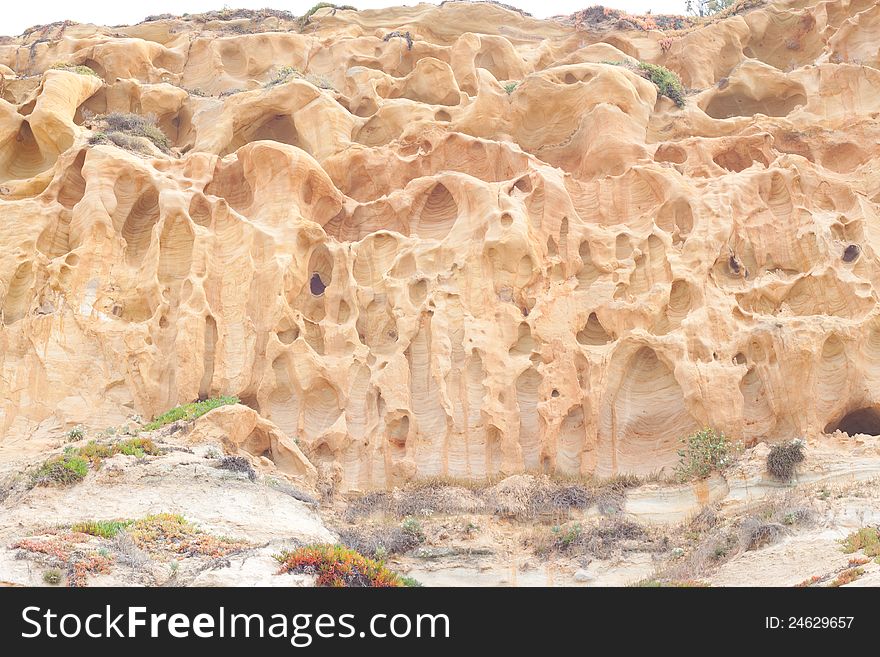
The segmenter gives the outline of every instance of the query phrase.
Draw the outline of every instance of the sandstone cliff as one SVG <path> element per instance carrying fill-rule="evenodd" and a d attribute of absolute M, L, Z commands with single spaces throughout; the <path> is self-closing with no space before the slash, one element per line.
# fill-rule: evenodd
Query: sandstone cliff
<path fill-rule="evenodd" d="M 678 30 L 612 20 L 597 11 L 545 22 L 497 6 L 455 2 L 359 12 L 322 9 L 305 22 L 269 12 L 154 19 L 128 28 L 56 23 L 0 42 L 0 308 L 0 445 L 35 452 L 73 424 L 110 425 L 135 412 L 148 417 L 200 396 L 235 395 L 296 441 L 313 465 L 334 468 L 344 489 L 382 487 L 420 476 L 480 477 L 529 471 L 581 474 L 646 473 L 676 463 L 680 437 L 707 424 L 749 444 L 836 431 L 880 434 L 880 260 L 880 122 L 880 2 L 793 0 L 767 4 L 748 2 L 722 20 Z M 681 108 L 638 72 L 638 60 L 665 66 L 679 75 L 687 91 Z M 104 116 L 115 112 L 154 116 L 161 133 L 153 140 L 112 131 Z"/>

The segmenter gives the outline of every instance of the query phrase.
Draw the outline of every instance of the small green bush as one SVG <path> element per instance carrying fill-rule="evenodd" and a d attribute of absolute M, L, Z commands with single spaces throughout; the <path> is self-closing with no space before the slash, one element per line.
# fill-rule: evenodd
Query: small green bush
<path fill-rule="evenodd" d="M 157 455 L 161 454 L 161 450 L 153 441 L 148 438 L 143 438 L 135 437 L 120 442 L 113 446 L 116 452 L 126 455 L 134 456 L 138 458 L 142 458 L 146 455 Z"/>
<path fill-rule="evenodd" d="M 59 485 L 63 486 L 75 484 L 84 479 L 88 473 L 89 461 L 78 455 L 70 453 L 66 453 L 60 456 L 54 457 L 43 463 L 33 476 L 32 481 L 33 485 Z"/>
<path fill-rule="evenodd" d="M 84 438 L 85 434 L 85 427 L 82 425 L 76 425 L 65 434 L 66 440 L 69 442 L 73 442 L 78 441 Z"/>
<path fill-rule="evenodd" d="M 638 67 L 644 77 L 654 83 L 657 87 L 660 94 L 669 98 L 675 103 L 677 107 L 683 108 L 685 104 L 685 92 L 682 83 L 676 74 L 662 66 L 657 65 L 645 62 L 639 62 Z"/>
<path fill-rule="evenodd" d="M 636 64 L 622 61 L 611 61 L 605 60 L 600 63 L 611 65 L 621 66 L 634 72 L 655 84 L 659 94 L 670 98 L 679 108 L 683 108 L 685 104 L 685 90 L 678 76 L 673 72 L 662 66 L 641 61 Z"/>
<path fill-rule="evenodd" d="M 867 556 L 872 557 L 876 557 L 880 556 L 880 528 L 874 527 L 864 527 L 846 537 L 842 542 L 844 553 L 853 553 L 860 550 Z"/>
<path fill-rule="evenodd" d="M 85 521 L 71 525 L 71 531 L 108 539 L 115 537 L 121 531 L 134 522 L 130 520 L 121 520 L 119 521 Z"/>
<path fill-rule="evenodd" d="M 782 481 L 789 481 L 793 476 L 799 463 L 805 459 L 804 453 L 805 445 L 804 441 L 798 439 L 789 442 L 773 445 L 767 457 L 766 466 L 768 472 L 775 478 Z"/>
<path fill-rule="evenodd" d="M 220 406 L 236 404 L 240 403 L 239 398 L 234 396 L 223 396 L 215 398 L 211 398 L 201 401 L 178 406 L 166 412 L 159 416 L 153 421 L 143 426 L 143 431 L 152 431 L 162 427 L 173 422 L 181 420 L 188 421 L 193 420 Z"/>
<path fill-rule="evenodd" d="M 61 583 L 62 579 L 62 572 L 58 569 L 49 569 L 43 573 L 42 579 L 46 584 L 53 585 L 57 585 Z"/>
<path fill-rule="evenodd" d="M 503 85 L 504 90 L 508 95 L 512 94 L 515 89 L 517 88 L 519 83 L 515 81 L 509 81 Z"/>
<path fill-rule="evenodd" d="M 422 543 L 425 539 L 425 535 L 422 529 L 421 523 L 416 519 L 411 517 L 406 519 L 401 523 L 401 528 L 405 534 L 410 536 L 415 540 Z"/>
<path fill-rule="evenodd" d="M 730 465 L 733 459 L 733 447 L 725 435 L 707 427 L 695 433 L 683 440 L 685 448 L 678 452 L 680 459 L 676 471 L 681 480 L 700 479 L 707 477 L 712 471 L 722 470 Z"/>

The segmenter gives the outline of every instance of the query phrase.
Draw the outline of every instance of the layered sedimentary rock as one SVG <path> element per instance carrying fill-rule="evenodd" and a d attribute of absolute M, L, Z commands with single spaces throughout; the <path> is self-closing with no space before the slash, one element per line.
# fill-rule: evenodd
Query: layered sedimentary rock
<path fill-rule="evenodd" d="M 680 438 L 707 424 L 749 444 L 834 431 L 880 433 L 880 319 L 877 307 L 880 241 L 880 2 L 796 0 L 748 8 L 694 29 L 671 31 L 560 19 L 544 22 L 489 4 L 452 3 L 361 12 L 321 10 L 305 22 L 267 14 L 159 19 L 120 29 L 62 23 L 35 30 L 0 44 L 0 307 L 0 445 L 38 448 L 46 437 L 78 423 L 104 427 L 136 412 L 146 417 L 198 397 L 233 394 L 287 434 L 266 441 L 295 440 L 313 465 L 333 468 L 344 488 L 382 487 L 420 476 L 481 477 L 532 470 L 570 474 L 648 472 L 675 464 Z M 166 153 L 148 143 L 137 153 L 94 139 L 107 112 L 151 113 L 172 145 Z M 657 63 L 679 74 L 688 92 L 682 109 L 631 68 L 608 62 Z M 98 76 L 51 68 L 60 62 L 90 67 Z"/>

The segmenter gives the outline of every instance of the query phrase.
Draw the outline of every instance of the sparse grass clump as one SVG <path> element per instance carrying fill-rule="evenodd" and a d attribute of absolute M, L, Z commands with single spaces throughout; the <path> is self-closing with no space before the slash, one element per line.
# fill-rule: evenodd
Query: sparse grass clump
<path fill-rule="evenodd" d="M 76 425 L 65 434 L 65 437 L 68 442 L 73 442 L 81 440 L 85 437 L 85 427 L 82 425 Z"/>
<path fill-rule="evenodd" d="M 145 431 L 153 431 L 173 422 L 180 421 L 190 421 L 198 418 L 210 411 L 221 406 L 241 403 L 239 398 L 234 396 L 221 396 L 178 406 L 166 412 L 159 416 L 153 421 L 145 425 L 142 429 Z"/>
<path fill-rule="evenodd" d="M 766 464 L 767 470 L 775 479 L 782 481 L 790 481 L 794 475 L 797 467 L 805 458 L 804 453 L 805 443 L 801 440 L 792 440 L 794 441 L 773 445 L 768 455 Z"/>
<path fill-rule="evenodd" d="M 504 90 L 508 95 L 512 94 L 515 89 L 517 88 L 519 83 L 516 81 L 509 81 L 503 85 Z"/>
<path fill-rule="evenodd" d="M 707 583 L 696 580 L 669 580 L 651 578 L 638 581 L 631 586 L 641 588 L 702 588 L 710 586 Z"/>
<path fill-rule="evenodd" d="M 645 549 L 650 541 L 650 537 L 642 526 L 630 520 L 618 517 L 593 525 L 586 525 L 576 522 L 561 526 L 554 526 L 548 531 L 538 528 L 532 540 L 532 548 L 537 555 L 542 556 L 553 554 L 562 554 L 572 556 L 580 556 L 591 555 L 601 559 L 608 558 L 618 551 L 624 550 L 638 543 L 638 549 Z"/>
<path fill-rule="evenodd" d="M 304 74 L 296 68 L 291 66 L 283 66 L 277 70 L 271 79 L 264 84 L 264 88 L 269 88 L 286 83 L 294 79 L 303 80 L 318 88 L 330 90 L 335 90 L 331 81 L 325 76 L 309 72 Z"/>
<path fill-rule="evenodd" d="M 291 66 L 281 66 L 275 73 L 271 79 L 264 84 L 264 87 L 268 88 L 285 83 L 294 78 L 299 72 L 297 69 Z"/>
<path fill-rule="evenodd" d="M 707 427 L 689 436 L 682 441 L 686 447 L 678 452 L 680 459 L 676 472 L 682 481 L 706 478 L 714 471 L 720 471 L 732 464 L 734 448 L 724 434 Z"/>
<path fill-rule="evenodd" d="M 301 573 L 317 575 L 317 585 L 324 587 L 401 587 L 419 585 L 414 579 L 403 577 L 385 567 L 381 562 L 369 558 L 355 551 L 340 545 L 310 545 L 291 551 L 286 551 L 274 556 L 280 564 L 278 574 L 291 573 Z"/>
<path fill-rule="evenodd" d="M 210 558 L 224 557 L 244 550 L 252 546 L 246 542 L 212 535 L 204 532 L 179 514 L 161 513 L 135 521 L 127 528 L 127 532 L 135 546 L 149 553 L 192 556 L 206 556 Z"/>
<path fill-rule="evenodd" d="M 406 553 L 424 542 L 425 538 L 421 525 L 417 520 L 409 518 L 400 524 L 360 525 L 343 528 L 338 530 L 341 544 L 346 547 L 373 559 L 381 560 L 389 555 Z"/>
<path fill-rule="evenodd" d="M 155 116 L 151 115 L 143 116 L 132 113 L 112 112 L 100 117 L 99 120 L 105 128 L 91 137 L 90 143 L 97 144 L 110 142 L 122 148 L 142 153 L 146 151 L 139 139 L 144 138 L 150 141 L 160 150 L 166 153 L 170 151 L 171 144 L 168 138 L 157 125 Z"/>
<path fill-rule="evenodd" d="M 83 65 L 77 65 L 69 63 L 59 63 L 52 66 L 51 69 L 59 70 L 63 70 L 76 73 L 82 75 L 92 76 L 100 79 L 100 76 L 90 67 Z"/>
<path fill-rule="evenodd" d="M 603 481 L 564 479 L 552 479 L 545 475 L 515 475 L 498 481 L 475 481 L 446 478 L 435 478 L 412 481 L 403 488 L 392 492 L 378 491 L 365 494 L 350 500 L 346 513 L 347 520 L 379 513 L 405 518 L 438 514 L 478 513 L 523 520 L 542 516 L 565 519 L 573 510 L 582 510 L 595 505 L 603 515 L 611 515 L 620 511 L 624 504 L 627 489 L 640 485 L 643 481 L 636 477 L 624 475 Z"/>
<path fill-rule="evenodd" d="M 677 555 L 660 574 L 662 578 L 674 580 L 693 580 L 702 578 L 708 571 L 747 551 L 758 550 L 774 543 L 784 536 L 802 527 L 810 526 L 815 513 L 809 505 L 809 498 L 800 493 L 794 491 L 784 495 L 780 495 L 751 506 L 741 515 L 725 518 L 716 507 L 708 506 L 680 528 L 678 540 L 685 550 L 683 554 Z"/>
<path fill-rule="evenodd" d="M 68 447 L 69 452 L 85 459 L 92 465 L 99 466 L 102 460 L 120 454 L 142 458 L 147 455 L 155 456 L 162 453 L 161 449 L 149 438 L 134 437 L 114 443 L 103 443 L 92 440 L 82 447 L 76 448 Z"/>
<path fill-rule="evenodd" d="M 80 482 L 86 477 L 89 467 L 89 461 L 81 456 L 71 453 L 67 453 L 56 457 L 51 458 L 44 462 L 32 476 L 32 485 L 48 485 L 67 486 Z"/>
<path fill-rule="evenodd" d="M 31 476 L 31 486 L 46 485 L 70 485 L 83 480 L 87 474 L 90 466 L 99 466 L 103 460 L 118 454 L 123 454 L 142 458 L 148 455 L 155 456 L 163 452 L 151 439 L 134 437 L 114 443 L 99 442 L 92 440 L 80 447 L 67 446 L 61 455 L 48 459 Z"/>
<path fill-rule="evenodd" d="M 110 521 L 85 521 L 75 524 L 70 528 L 72 532 L 76 532 L 107 539 L 113 538 L 120 532 L 129 526 L 133 522 L 130 520 L 114 520 Z"/>

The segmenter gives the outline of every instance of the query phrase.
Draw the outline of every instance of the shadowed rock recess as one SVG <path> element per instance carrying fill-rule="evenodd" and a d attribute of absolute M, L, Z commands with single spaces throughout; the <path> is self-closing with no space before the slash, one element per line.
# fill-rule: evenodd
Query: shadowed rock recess
<path fill-rule="evenodd" d="M 476 478 L 527 471 L 566 474 L 647 473 L 675 465 L 681 437 L 709 425 L 749 445 L 837 431 L 880 434 L 880 164 L 880 3 L 868 0 L 747 2 L 721 19 L 675 31 L 608 19 L 599 11 L 541 21 L 496 5 L 455 2 L 367 11 L 321 9 L 305 22 L 275 11 L 154 19 L 128 28 L 59 23 L 0 40 L 0 312 L 0 442 L 35 449 L 60 429 L 118 423 L 134 412 L 148 418 L 192 399 L 233 394 L 296 441 L 311 465 L 334 470 L 342 490 L 380 488 L 435 475 Z M 687 92 L 681 109 L 641 74 L 637 61 L 659 64 L 678 74 Z M 111 131 L 110 113 L 153 115 L 160 139 Z"/>

